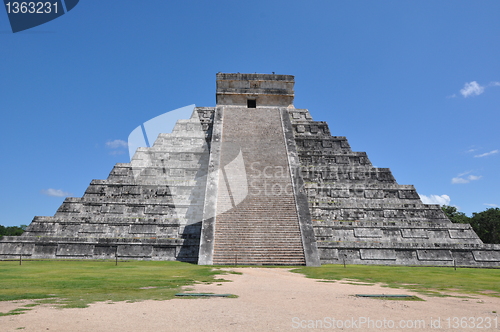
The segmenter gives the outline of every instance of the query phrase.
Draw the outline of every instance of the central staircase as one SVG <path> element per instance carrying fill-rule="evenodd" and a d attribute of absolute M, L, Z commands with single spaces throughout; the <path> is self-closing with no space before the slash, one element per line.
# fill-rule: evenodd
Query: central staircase
<path fill-rule="evenodd" d="M 306 265 L 293 186 L 289 168 L 287 149 L 283 132 L 281 116 L 279 108 L 261 108 L 251 109 L 243 107 L 224 107 L 219 175 L 214 241 L 213 264 L 232 265 Z M 223 167 L 240 152 L 243 158 L 245 172 L 240 172 L 238 177 L 228 177 Z M 238 205 L 235 196 L 240 195 L 245 192 L 246 196 Z"/>

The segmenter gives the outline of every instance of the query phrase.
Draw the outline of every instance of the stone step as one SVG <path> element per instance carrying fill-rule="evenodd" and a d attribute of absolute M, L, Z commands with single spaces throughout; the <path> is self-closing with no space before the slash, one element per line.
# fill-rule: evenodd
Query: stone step
<path fill-rule="evenodd" d="M 282 265 L 286 266 L 305 265 L 305 262 L 300 260 L 289 260 L 285 261 L 271 260 L 252 260 L 228 259 L 226 260 L 214 261 L 214 265 Z"/>
<path fill-rule="evenodd" d="M 273 238 L 267 237 L 269 238 L 257 237 L 228 237 L 224 238 L 216 238 L 217 242 L 221 244 L 244 243 L 248 243 L 261 244 L 268 243 L 275 244 L 273 243 L 287 244 L 291 245 L 295 243 L 300 244 L 302 243 L 299 240 L 295 241 L 298 237 L 291 237 L 279 239 Z M 343 241 L 338 241 L 341 242 Z"/>
<path fill-rule="evenodd" d="M 294 235 L 301 234 L 295 229 L 284 230 L 268 229 L 270 228 L 257 229 L 254 227 L 250 228 L 238 227 L 222 227 L 218 229 L 220 230 L 224 230 L 224 233 L 236 233 L 251 234 L 255 234 L 284 235 L 289 234 Z M 221 236 L 223 236 L 222 233 Z"/>
<path fill-rule="evenodd" d="M 293 256 L 293 253 L 302 252 L 302 248 L 298 247 L 292 247 L 288 248 L 280 247 L 279 248 L 275 247 L 260 247 L 254 246 L 256 247 L 234 246 L 224 246 L 224 248 L 229 248 L 234 249 L 234 251 L 226 252 L 220 252 L 217 254 L 222 256 L 227 255 L 231 256 L 239 252 L 249 252 L 265 254 L 278 254 L 288 256 Z"/>
<path fill-rule="evenodd" d="M 231 254 L 218 255 L 214 255 L 214 259 L 220 259 L 218 260 L 229 259 L 235 259 L 236 257 L 240 258 L 253 259 L 265 259 L 269 260 L 273 259 L 284 260 L 288 260 L 293 259 L 299 261 L 304 260 L 295 253 L 285 254 L 287 253 L 272 253 L 262 252 L 244 251 L 239 252 L 234 252 Z"/>
<path fill-rule="evenodd" d="M 297 261 L 304 261 L 300 257 L 298 253 L 287 254 L 279 253 L 270 253 L 248 252 L 235 252 L 230 255 L 215 255 L 213 260 L 218 260 L 220 261 L 225 260 L 229 260 L 233 261 L 236 259 L 242 259 L 246 258 L 248 260 L 252 259 L 253 260 L 283 261 L 288 261 L 292 260 Z"/>
<path fill-rule="evenodd" d="M 280 236 L 287 236 L 285 235 L 295 236 L 300 235 L 300 232 L 296 230 L 281 230 L 279 231 L 271 229 L 266 229 L 244 228 L 233 228 L 227 227 L 229 228 L 220 228 L 219 231 L 224 231 L 225 234 L 236 234 L 240 235 L 242 234 L 257 235 Z M 218 235 L 219 236 L 225 236 L 222 234 Z"/>
<path fill-rule="evenodd" d="M 288 243 L 292 240 L 297 239 L 297 242 L 301 242 L 300 241 L 299 233 L 293 236 L 292 235 L 278 236 L 269 236 L 265 234 L 255 234 L 251 235 L 243 233 L 233 234 L 226 236 L 217 236 L 215 240 L 222 241 L 233 241 L 254 240 L 280 242 L 284 242 Z"/>
<path fill-rule="evenodd" d="M 276 258 L 271 259 L 264 257 L 261 258 L 257 257 L 237 257 L 233 256 L 235 257 L 231 257 L 216 259 L 214 259 L 214 264 L 219 265 L 236 265 L 234 264 L 243 265 L 304 265 L 305 261 L 302 259 L 293 258 L 279 259 L 274 259 Z"/>
<path fill-rule="evenodd" d="M 274 230 L 278 231 L 281 230 L 285 231 L 295 229 L 296 231 L 296 227 L 294 225 L 290 225 L 290 223 L 282 223 L 285 221 L 281 221 L 280 224 L 270 225 L 266 223 L 263 223 L 257 220 L 252 220 L 251 222 L 247 221 L 242 221 L 238 220 L 236 221 L 232 221 L 218 222 L 217 225 L 220 229 L 240 228 L 245 229 L 257 229 Z M 291 221 L 295 221 L 293 218 Z"/>
<path fill-rule="evenodd" d="M 249 242 L 222 242 L 215 245 L 214 247 L 219 249 L 230 248 L 245 248 L 250 250 L 253 249 L 260 249 L 258 250 L 264 249 L 281 250 L 281 248 L 292 249 L 298 249 L 303 250 L 301 245 L 302 244 L 298 242 L 294 243 L 286 242 L 266 243 L 258 242 L 247 241 Z"/>
<path fill-rule="evenodd" d="M 232 257 L 237 254 L 240 255 L 259 255 L 269 257 L 273 256 L 286 257 L 297 257 L 297 253 L 301 253 L 301 250 L 285 250 L 283 249 L 279 251 L 275 250 L 269 250 L 265 248 L 257 250 L 245 250 L 238 248 L 232 248 L 231 252 L 227 252 L 221 253 L 214 255 L 214 257 L 223 257 L 225 256 Z"/>
<path fill-rule="evenodd" d="M 223 235 L 216 234 L 216 239 L 225 239 L 229 238 L 236 239 L 255 238 L 259 238 L 268 240 L 291 239 L 297 239 L 298 242 L 300 242 L 301 237 L 300 233 L 271 233 L 247 232 L 241 231 L 243 232 L 227 232 Z"/>
<path fill-rule="evenodd" d="M 305 262 L 303 260 L 293 259 L 282 260 L 272 259 L 254 259 L 250 258 L 246 259 L 242 259 L 234 257 L 233 258 L 222 259 L 214 261 L 214 265 L 293 265 L 305 265 Z"/>
<path fill-rule="evenodd" d="M 239 242 L 231 241 L 218 241 L 213 247 L 220 248 L 227 248 L 228 246 L 242 248 L 240 247 L 257 248 L 279 248 L 283 247 L 283 244 L 287 244 L 286 248 L 290 248 L 294 247 L 298 248 L 302 248 L 301 242 L 280 241 L 266 242 L 259 241 L 259 239 L 255 239 L 255 241 L 248 240 L 246 241 L 237 241 Z"/>

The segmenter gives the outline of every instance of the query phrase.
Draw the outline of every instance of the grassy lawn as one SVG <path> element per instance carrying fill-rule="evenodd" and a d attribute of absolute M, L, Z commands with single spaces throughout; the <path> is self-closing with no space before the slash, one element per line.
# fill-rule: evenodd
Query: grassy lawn
<path fill-rule="evenodd" d="M 181 262 L 133 261 L 119 262 L 117 267 L 114 261 L 89 261 L 85 260 L 65 261 L 33 260 L 35 261 L 24 261 L 20 266 L 18 262 L 8 261 L 0 261 L 0 301 L 27 299 L 43 299 L 36 302 L 43 303 L 54 303 L 59 304 L 63 307 L 85 307 L 90 303 L 98 301 L 137 301 L 149 299 L 158 300 L 164 300 L 173 298 L 174 294 L 181 291 L 180 287 L 197 283 L 222 281 L 214 278 L 214 274 L 220 274 L 225 272 L 206 266 L 200 266 Z"/>
<path fill-rule="evenodd" d="M 385 266 L 347 265 L 345 269 L 342 265 L 324 265 L 320 267 L 305 267 L 293 269 L 293 272 L 301 273 L 310 278 L 329 280 L 341 280 L 343 279 L 360 281 L 370 284 L 377 283 L 381 283 L 394 288 L 402 288 L 414 290 L 429 295 L 440 295 L 447 292 L 470 294 L 480 294 L 500 297 L 500 269 L 488 269 L 460 268 L 456 270 L 448 267 L 421 267 Z"/>
<path fill-rule="evenodd" d="M 78 260 L 32 260 L 24 261 L 22 265 L 15 261 L 0 261 L 0 301 L 34 299 L 38 303 L 49 303 L 58 304 L 62 307 L 85 307 L 90 303 L 101 301 L 118 301 L 165 300 L 173 298 L 175 294 L 182 291 L 180 287 L 201 283 L 221 282 L 221 279 L 215 279 L 214 275 L 228 273 L 217 268 L 178 262 L 146 261 L 120 261 L 116 267 L 114 261 Z M 365 266 L 361 265 L 324 265 L 320 267 L 309 267 L 293 268 L 293 272 L 304 274 L 308 277 L 328 281 L 342 280 L 362 282 L 366 284 L 381 283 L 391 287 L 411 289 L 429 295 L 441 295 L 446 292 L 500 296 L 500 269 L 480 269 L 460 268 L 456 270 L 444 267 Z M 21 313 L 37 304 L 32 304 L 0 315 Z"/>

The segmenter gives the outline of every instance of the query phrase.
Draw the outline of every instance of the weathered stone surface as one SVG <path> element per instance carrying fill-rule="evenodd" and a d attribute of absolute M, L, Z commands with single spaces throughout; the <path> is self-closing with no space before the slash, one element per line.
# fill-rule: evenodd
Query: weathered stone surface
<path fill-rule="evenodd" d="M 266 106 L 278 106 L 287 107 L 292 105 L 294 97 L 294 77 L 290 75 L 249 74 L 237 74 L 217 73 L 217 86 L 216 97 L 217 105 L 233 105 L 247 108 L 248 104 L 248 100 L 254 100 L 257 107 Z"/>
<path fill-rule="evenodd" d="M 92 256 L 94 248 L 94 245 L 88 244 L 76 244 L 60 243 L 57 248 L 56 255 L 60 257 L 65 256 Z"/>
<path fill-rule="evenodd" d="M 23 255 L 27 256 L 32 254 L 34 247 L 34 243 L 23 243 L 17 242 L 13 243 L 3 242 L 4 243 L 0 243 L 0 252 L 2 255 L 15 256 Z"/>
<path fill-rule="evenodd" d="M 396 260 L 396 254 L 394 249 L 360 249 L 360 255 L 362 260 Z"/>
<path fill-rule="evenodd" d="M 383 237 L 383 233 L 381 229 L 375 228 L 354 228 L 354 236 L 357 238 L 381 238 Z"/>
<path fill-rule="evenodd" d="M 417 250 L 417 256 L 419 260 L 428 261 L 452 261 L 453 259 L 450 251 L 448 250 Z"/>
<path fill-rule="evenodd" d="M 487 262 L 500 262 L 500 252 L 498 251 L 472 251 L 474 258 L 476 261 Z"/>

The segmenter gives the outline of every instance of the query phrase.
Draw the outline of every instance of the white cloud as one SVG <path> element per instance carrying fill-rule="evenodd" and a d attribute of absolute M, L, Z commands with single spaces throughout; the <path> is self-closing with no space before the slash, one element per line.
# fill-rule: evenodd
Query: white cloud
<path fill-rule="evenodd" d="M 468 171 L 458 174 L 458 177 L 462 177 L 468 174 L 472 173 L 472 171 Z"/>
<path fill-rule="evenodd" d="M 453 179 L 452 177 L 451 183 L 454 184 L 464 184 L 469 182 L 471 181 L 466 180 L 466 179 L 458 177 L 454 177 Z"/>
<path fill-rule="evenodd" d="M 496 81 L 493 81 L 488 84 L 484 86 L 481 86 L 477 81 L 473 81 L 469 83 L 465 83 L 464 87 L 460 90 L 460 92 L 464 98 L 466 98 L 472 96 L 477 96 L 483 93 L 484 93 L 485 89 L 491 87 L 500 86 L 500 82 Z M 453 95 L 448 97 L 448 98 L 452 98 L 456 96 L 455 94 Z"/>
<path fill-rule="evenodd" d="M 444 194 L 445 195 L 432 195 L 428 196 L 424 195 L 420 195 L 419 194 L 420 198 L 424 204 L 434 204 L 445 205 L 449 205 L 449 204 L 451 200 L 449 196 Z"/>
<path fill-rule="evenodd" d="M 492 204 L 484 203 L 483 205 L 489 206 L 492 207 L 498 207 L 500 206 L 496 204 Z"/>
<path fill-rule="evenodd" d="M 127 148 L 128 146 L 127 142 L 124 141 L 119 139 L 117 139 L 115 140 L 106 142 L 106 146 L 110 148 L 116 149 L 119 148 Z"/>
<path fill-rule="evenodd" d="M 479 85 L 476 81 L 473 81 L 469 83 L 465 83 L 464 88 L 460 90 L 460 93 L 466 98 L 470 96 L 479 95 L 483 93 L 484 91 L 484 87 Z"/>
<path fill-rule="evenodd" d="M 498 150 L 492 150 L 492 151 L 478 155 L 476 155 L 473 157 L 479 158 L 491 155 L 496 154 L 500 151 Z"/>
<path fill-rule="evenodd" d="M 451 183 L 454 184 L 464 184 L 469 183 L 469 182 L 478 180 L 482 178 L 482 176 L 470 175 L 466 177 L 462 177 L 465 175 L 470 173 L 472 171 L 470 171 L 460 174 L 456 177 L 452 178 Z"/>
<path fill-rule="evenodd" d="M 41 193 L 48 196 L 59 197 L 64 197 L 69 196 L 72 194 L 59 189 L 54 189 L 50 188 L 45 190 L 41 190 Z"/>

